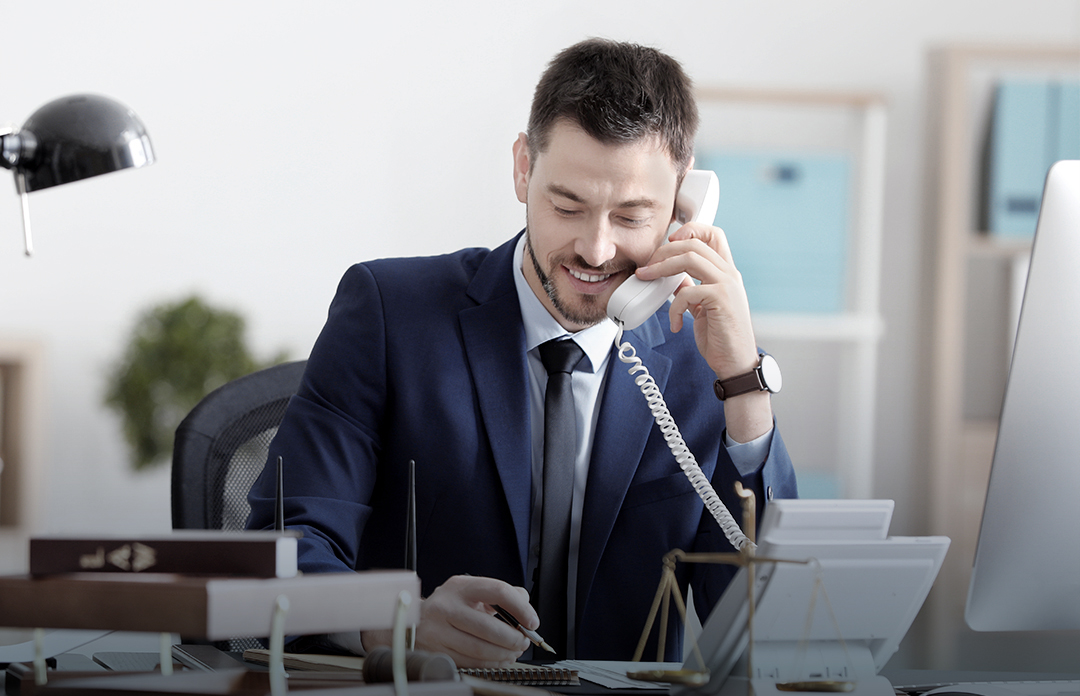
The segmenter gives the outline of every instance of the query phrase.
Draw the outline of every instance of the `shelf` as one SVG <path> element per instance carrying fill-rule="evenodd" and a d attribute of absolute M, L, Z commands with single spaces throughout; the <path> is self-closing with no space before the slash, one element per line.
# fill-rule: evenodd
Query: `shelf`
<path fill-rule="evenodd" d="M 930 158 L 926 181 L 927 198 L 932 214 L 927 230 L 928 259 L 933 259 L 932 278 L 927 296 L 929 345 L 921 429 L 929 448 L 924 493 L 929 501 L 928 533 L 949 536 L 953 544 L 927 602 L 922 661 L 930 668 L 952 667 L 958 662 L 970 635 L 962 617 L 997 433 L 996 407 L 980 408 L 978 420 L 967 415 L 974 400 L 985 406 L 992 393 L 1002 393 L 1008 368 L 1007 354 L 1019 312 L 1025 276 L 1024 267 L 1033 247 L 1030 238 L 1001 238 L 975 228 L 982 179 L 980 168 L 995 83 L 1004 75 L 1080 74 L 1080 46 L 979 45 L 953 45 L 931 52 L 929 144 Z"/>
<path fill-rule="evenodd" d="M 880 338 L 884 331 L 884 322 L 877 314 L 857 313 L 821 314 L 792 314 L 768 313 L 753 315 L 753 324 L 756 338 L 760 338 L 818 341 L 875 341 Z"/>
<path fill-rule="evenodd" d="M 869 107 L 885 105 L 885 99 L 882 94 L 874 92 L 858 92 L 815 90 L 793 90 L 765 89 L 750 87 L 726 86 L 728 87 L 704 87 L 696 90 L 699 99 L 730 102 L 769 103 L 789 106 L 794 105 L 817 107 L 833 106 L 864 109 Z"/>
<path fill-rule="evenodd" d="M 968 243 L 968 253 L 974 257 L 1010 259 L 1024 258 L 1030 256 L 1033 241 L 1029 239 L 1005 239 L 995 238 L 981 232 L 970 235 Z"/>
<path fill-rule="evenodd" d="M 813 477 L 825 483 L 816 491 L 826 497 L 873 498 L 874 459 L 879 343 L 885 329 L 879 306 L 886 153 L 887 100 L 878 93 L 748 88 L 736 86 L 701 86 L 696 89 L 701 119 L 697 142 L 701 152 L 844 153 L 850 162 L 843 277 L 843 301 L 821 307 L 841 307 L 845 311 L 826 313 L 772 311 L 750 312 L 756 340 L 766 349 L 782 353 L 787 372 L 783 395 L 773 405 L 784 420 L 784 432 L 807 490 Z M 767 246 L 761 253 L 775 253 Z"/>

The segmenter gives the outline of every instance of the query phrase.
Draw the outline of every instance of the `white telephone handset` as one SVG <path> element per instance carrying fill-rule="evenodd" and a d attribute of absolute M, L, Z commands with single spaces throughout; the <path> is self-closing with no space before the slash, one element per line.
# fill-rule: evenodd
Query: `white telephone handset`
<path fill-rule="evenodd" d="M 682 273 L 645 282 L 632 275 L 616 289 L 609 300 L 607 307 L 607 315 L 626 331 L 636 328 L 659 309 L 682 283 L 686 275 Z M 676 198 L 675 221 L 668 227 L 668 236 L 688 222 L 704 222 L 711 225 L 714 220 L 719 201 L 719 182 L 714 172 L 702 170 L 691 170 L 685 176 Z"/>
<path fill-rule="evenodd" d="M 755 545 L 746 536 L 718 496 L 683 439 L 654 380 L 630 343 L 622 340 L 624 331 L 633 330 L 658 310 L 681 283 L 686 274 L 680 274 L 645 282 L 632 275 L 616 290 L 608 302 L 607 315 L 620 327 L 615 340 L 618 359 L 629 365 L 629 371 L 644 396 L 670 450 L 707 509 L 736 550 Z M 687 222 L 713 222 L 719 204 L 719 182 L 712 171 L 690 170 L 684 179 L 676 198 L 676 220 L 669 226 L 668 236 Z"/>

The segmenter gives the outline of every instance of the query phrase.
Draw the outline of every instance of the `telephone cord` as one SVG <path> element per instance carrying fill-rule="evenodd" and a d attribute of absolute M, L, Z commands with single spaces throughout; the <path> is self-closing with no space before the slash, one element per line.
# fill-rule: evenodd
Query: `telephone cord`
<path fill-rule="evenodd" d="M 658 386 L 630 343 L 622 341 L 623 332 L 620 328 L 615 341 L 619 359 L 630 366 L 629 373 L 647 401 L 650 410 L 671 452 L 707 509 L 719 525 L 730 543 L 738 550 L 749 544 L 752 549 L 757 547 L 743 533 L 727 508 L 718 496 L 683 439 Z"/>

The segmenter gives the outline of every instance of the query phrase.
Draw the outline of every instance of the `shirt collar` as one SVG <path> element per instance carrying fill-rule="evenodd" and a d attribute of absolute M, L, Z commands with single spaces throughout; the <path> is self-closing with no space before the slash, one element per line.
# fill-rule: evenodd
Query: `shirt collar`
<path fill-rule="evenodd" d="M 523 264 L 526 232 L 519 239 L 515 248 L 513 265 L 514 271 L 513 275 L 524 325 L 527 351 L 531 351 L 546 341 L 571 336 L 588 357 L 589 364 L 579 363 L 578 369 L 590 372 L 594 372 L 602 366 L 617 336 L 618 328 L 613 321 L 605 321 L 574 333 L 570 333 L 555 320 L 530 287 L 523 273 Z"/>

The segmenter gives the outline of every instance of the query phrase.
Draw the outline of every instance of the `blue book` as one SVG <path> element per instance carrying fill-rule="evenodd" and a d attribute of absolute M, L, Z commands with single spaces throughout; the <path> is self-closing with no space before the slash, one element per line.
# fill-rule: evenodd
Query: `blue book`
<path fill-rule="evenodd" d="M 720 201 L 715 223 L 724 230 L 747 291 L 752 312 L 836 313 L 846 309 L 850 167 L 847 153 L 706 152 L 697 154 L 695 167 L 715 171 L 720 183 Z"/>
<path fill-rule="evenodd" d="M 988 164 L 987 222 L 990 233 L 1003 238 L 1031 238 L 1034 234 L 1039 212 L 1044 181 L 1051 165 L 1058 160 L 1080 158 L 1080 82 L 1043 79 L 1016 79 L 1004 81 L 997 87 L 993 109 Z"/>
<path fill-rule="evenodd" d="M 1024 81 L 1014 80 L 1001 83 L 997 89 L 993 112 L 990 161 L 989 230 L 996 235 L 1006 237 L 1033 236 L 1038 214 L 1043 182 L 1047 169 L 1050 116 L 1050 84 L 1045 81 Z"/>
<path fill-rule="evenodd" d="M 1057 103 L 1059 110 L 1057 119 L 1058 123 L 1057 150 L 1053 161 L 1072 159 L 1080 159 L 1080 81 L 1064 82 L 1058 85 L 1058 96 Z"/>

